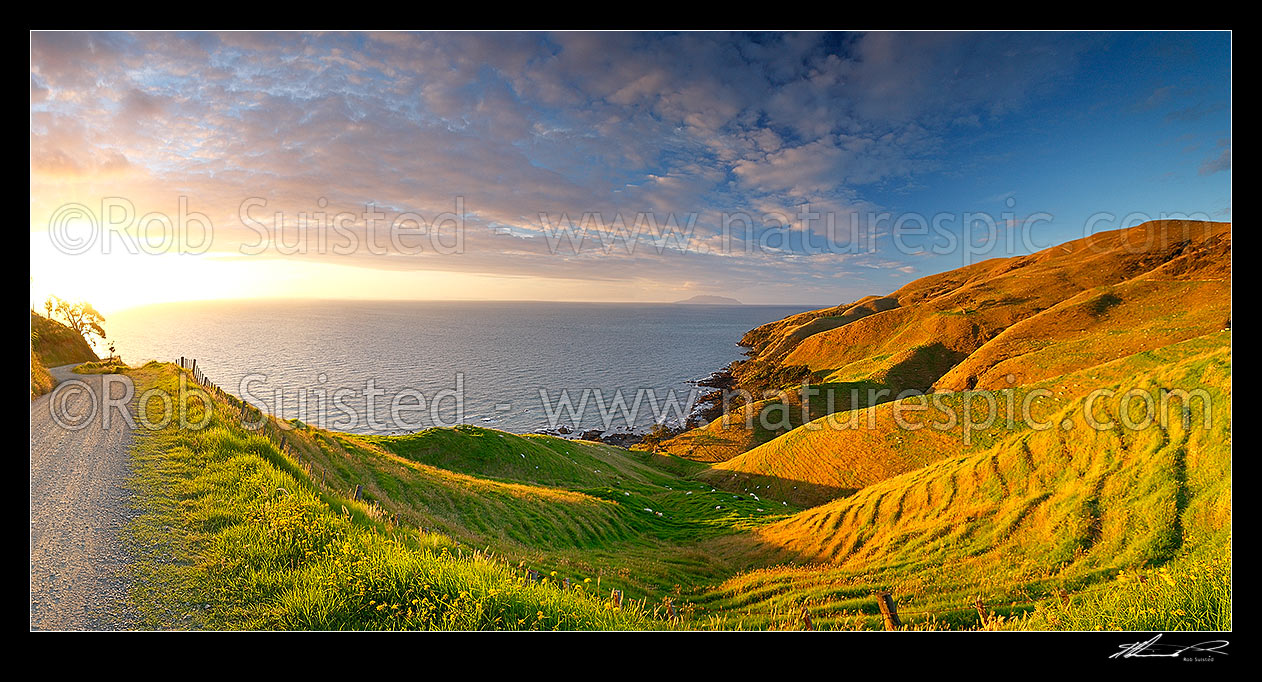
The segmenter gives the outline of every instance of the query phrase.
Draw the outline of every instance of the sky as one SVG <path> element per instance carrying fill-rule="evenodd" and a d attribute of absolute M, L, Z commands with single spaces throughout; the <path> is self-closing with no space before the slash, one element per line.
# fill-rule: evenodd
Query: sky
<path fill-rule="evenodd" d="M 217 298 L 282 298 L 669 301 L 718 294 L 748 303 L 832 305 L 893 290 L 917 278 L 993 257 L 1025 254 L 1091 233 L 1167 217 L 1231 221 L 1231 48 L 1230 33 L 631 33 L 34 33 L 30 37 L 31 300 L 34 307 L 49 294 L 91 301 L 105 312 L 148 303 Z"/>

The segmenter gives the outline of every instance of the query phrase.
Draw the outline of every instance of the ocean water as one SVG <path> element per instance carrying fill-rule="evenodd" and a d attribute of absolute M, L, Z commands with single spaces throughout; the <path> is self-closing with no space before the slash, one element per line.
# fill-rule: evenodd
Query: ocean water
<path fill-rule="evenodd" d="M 736 344 L 748 329 L 810 308 L 798 306 L 717 306 L 527 302 L 445 302 L 235 301 L 154 305 L 117 312 L 104 325 L 124 360 L 133 365 L 152 359 L 197 358 L 199 368 L 220 387 L 284 418 L 295 418 L 331 429 L 362 433 L 398 433 L 461 422 L 521 433 L 545 429 L 643 430 L 659 420 L 672 425 L 685 418 L 698 391 L 694 383 L 744 355 Z"/>

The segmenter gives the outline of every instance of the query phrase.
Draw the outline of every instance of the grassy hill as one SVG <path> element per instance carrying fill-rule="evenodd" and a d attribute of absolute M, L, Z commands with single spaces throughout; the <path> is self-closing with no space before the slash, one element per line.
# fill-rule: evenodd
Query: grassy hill
<path fill-rule="evenodd" d="M 705 543 L 785 518 L 800 509 L 783 505 L 774 509 L 752 496 L 727 493 L 687 477 L 702 466 L 678 458 L 547 436 L 520 436 L 469 426 L 433 429 L 405 436 L 378 437 L 330 432 L 302 424 L 269 420 L 269 438 L 239 424 L 240 401 L 212 392 L 214 414 L 209 427 L 195 431 L 172 425 L 142 435 L 138 485 L 150 511 L 138 525 L 142 545 L 181 558 L 175 564 L 152 557 L 142 565 L 144 592 L 137 597 L 154 625 L 171 625 L 167 613 L 187 611 L 192 603 L 211 605 L 192 614 L 200 626 L 238 628 L 656 628 L 670 625 L 659 617 L 664 602 L 687 586 L 706 583 L 732 572 Z M 127 370 L 142 391 L 155 387 L 174 392 L 180 370 L 166 363 Z M 610 610 L 609 589 L 623 590 L 629 600 L 623 609 Z M 552 578 L 549 585 L 524 584 L 525 567 Z M 402 608 L 400 620 L 377 618 L 376 605 Z M 189 422 L 200 420 L 200 402 L 189 397 Z M 420 616 L 405 608 L 415 599 L 431 608 Z M 561 591 L 556 584 L 566 578 L 579 590 Z M 164 406 L 155 400 L 144 409 L 159 415 Z"/>
<path fill-rule="evenodd" d="M 868 486 L 850 496 L 805 511 L 731 541 L 730 552 L 751 562 L 806 565 L 755 570 L 732 579 L 707 593 L 701 603 L 744 614 L 744 623 L 770 624 L 791 605 L 808 603 L 818 624 L 871 626 L 878 615 L 871 593 L 891 589 L 911 624 L 937 618 L 936 626 L 975 626 L 978 618 L 971 605 L 977 595 L 1004 614 L 1033 610 L 1008 607 L 1014 602 L 1048 601 L 1037 615 L 1042 626 L 1053 627 L 1061 589 L 1087 602 L 1113 589 L 1112 582 L 1129 570 L 1204 563 L 1219 566 L 1230 551 L 1230 347 L 1222 343 L 1186 352 L 1182 360 L 1148 368 L 1107 386 L 1119 396 L 1134 389 L 1155 396 L 1163 390 L 1202 388 L 1209 399 L 1173 400 L 1168 422 L 1126 429 L 1117 402 L 1099 403 L 1093 413 L 1100 422 L 1114 421 L 1114 427 L 1097 431 L 1085 422 L 1085 398 L 1076 398 L 1055 414 L 1053 422 L 1070 426 L 1015 433 L 986 448 L 961 456 L 952 456 Z M 1187 609 L 1202 609 L 1200 627 L 1231 627 L 1218 601 L 1194 600 Z M 1169 614 L 1131 614 L 1166 622 Z M 1212 597 L 1222 600 L 1223 584 Z"/>
<path fill-rule="evenodd" d="M 700 541 L 778 520 L 799 508 L 781 505 L 775 508 L 750 496 L 723 492 L 706 483 L 690 480 L 702 465 L 666 455 L 630 451 L 613 446 L 540 435 L 520 436 L 468 425 L 449 428 L 434 428 L 404 436 L 367 436 L 326 432 L 305 426 L 283 434 L 295 452 L 325 471 L 330 485 L 350 488 L 363 484 L 366 497 L 407 523 L 434 530 L 477 547 L 487 547 L 553 570 L 574 567 L 590 572 L 605 570 L 619 575 L 619 585 L 637 592 L 661 595 L 672 586 L 715 575 L 717 559 L 696 546 Z"/>
<path fill-rule="evenodd" d="M 1218 332 L 1037 382 L 998 390 L 945 392 L 890 401 L 862 410 L 829 414 L 731 459 L 699 472 L 698 478 L 727 489 L 758 490 L 771 497 L 806 506 L 818 504 L 937 461 L 983 450 L 1012 435 L 1056 420 L 1056 413 L 1071 401 L 1137 373 L 1153 371 L 1192 356 L 1229 345 L 1230 332 Z"/>
<path fill-rule="evenodd" d="M 743 407 L 744 412 L 786 409 L 791 418 L 763 423 L 735 410 L 728 419 L 678 436 L 662 445 L 667 451 L 700 461 L 721 462 L 767 442 L 828 413 L 866 407 L 875 401 L 845 399 L 854 387 L 885 389 L 885 401 L 906 390 L 937 391 L 1004 388 L 1031 383 L 1223 329 L 1230 319 L 1230 223 L 1155 221 L 1124 230 L 1100 233 L 1022 257 L 994 259 L 914 281 L 886 297 L 867 297 L 853 304 L 800 314 L 753 330 L 742 339 L 750 357 L 732 367 L 739 386 L 760 401 Z M 809 401 L 809 418 L 803 418 L 797 389 L 804 380 L 823 391 L 820 398 Z"/>
<path fill-rule="evenodd" d="M 1220 315 L 1208 323 L 1198 318 L 1170 322 L 1169 327 L 1194 329 L 1190 337 L 1221 329 L 1229 314 L 1226 284 L 1230 281 L 1230 224 L 1180 221 L 1153 221 L 1130 229 L 1100 233 L 1022 257 L 988 260 L 975 266 L 916 281 L 890 295 L 899 305 L 882 313 L 863 317 L 841 327 L 809 336 L 784 356 L 781 365 L 806 365 L 814 372 L 853 373 L 853 364 L 886 356 L 889 364 L 901 352 L 933 343 L 969 357 L 1016 323 L 1036 317 L 1059 318 L 1058 305 L 1075 300 L 1085 305 L 1077 318 L 1061 327 L 1090 335 L 1100 320 L 1117 323 L 1119 317 L 1145 320 L 1171 310 L 1155 311 L 1145 303 L 1190 294 L 1198 297 L 1188 307 L 1212 306 Z M 1122 303 L 1134 306 L 1135 310 L 1110 310 Z M 963 376 L 965 388 L 969 381 L 977 373 Z M 1207 284 L 1197 288 L 1187 283 Z"/>
<path fill-rule="evenodd" d="M 46 368 L 81 362 L 91 362 L 99 359 L 83 337 L 61 323 L 44 317 L 32 310 L 30 314 L 31 376 L 31 392 L 32 398 L 52 390 L 54 383 Z"/>
<path fill-rule="evenodd" d="M 891 592 L 907 627 L 967 629 L 1230 628 L 1231 423 L 1230 227 L 1211 223 L 1161 223 L 1098 236 L 1022 258 L 989 261 L 916 281 L 892 295 L 787 318 L 746 335 L 751 358 L 733 369 L 738 382 L 772 392 L 652 453 L 542 435 L 517 435 L 466 425 L 390 437 L 339 433 L 268 417 L 263 432 L 245 429 L 239 418 L 261 416 L 231 396 L 212 391 L 209 428 L 141 431 L 136 487 L 145 511 L 133 530 L 142 560 L 135 599 L 151 625 L 162 627 L 449 629 L 798 629 L 808 613 L 815 629 L 882 628 L 874 593 Z M 137 394 L 155 386 L 174 393 L 181 369 L 152 362 L 141 369 L 89 364 L 86 371 L 125 371 L 137 381 Z M 1143 423 L 1144 395 L 1167 420 Z M 795 389 L 805 376 L 820 391 L 804 400 Z M 186 396 L 184 406 L 196 422 L 204 403 Z M 165 407 L 153 400 L 142 408 L 153 418 Z M 610 597 L 614 588 L 627 596 L 620 608 Z M 934 390 L 929 395 L 897 395 L 907 389 Z M 1123 410 L 1120 395 L 1140 396 Z"/>
<path fill-rule="evenodd" d="M 1229 598 L 1230 486 L 1230 335 L 1219 333 L 1110 363 L 1091 377 L 1065 376 L 1045 416 L 1052 424 L 1072 420 L 1071 430 L 991 429 L 967 448 L 864 486 L 847 497 L 808 509 L 785 505 L 765 484 L 737 494 L 708 486 L 709 467 L 684 460 L 590 443 L 464 427 L 385 437 L 339 434 L 295 424 L 270 440 L 235 424 L 233 400 L 215 396 L 212 426 L 196 432 L 172 428 L 146 434 L 139 459 L 141 491 L 153 510 L 137 525 L 156 553 L 182 558 L 176 562 L 148 560 L 141 595 L 155 625 L 191 608 L 197 624 L 217 627 L 494 628 L 799 628 L 804 606 L 818 628 L 880 628 L 873 592 L 892 589 L 911 627 L 972 628 L 979 625 L 971 600 L 980 595 L 999 618 L 988 626 L 1051 628 L 1097 624 L 1110 607 L 1114 624 L 1134 626 L 1133 601 L 1119 604 L 1117 580 L 1148 572 L 1183 589 L 1135 596 L 1218 620 L 1162 621 L 1161 627 L 1221 627 Z M 1083 396 L 1069 397 L 1068 387 L 1090 378 L 1115 391 L 1202 387 L 1210 395 L 1208 421 L 1203 400 L 1165 426 L 1097 431 L 1082 422 Z M 129 372 L 145 387 L 174 385 L 177 369 L 155 363 Z M 612 586 L 646 601 L 611 613 L 607 594 Z M 664 599 L 671 599 L 686 620 L 662 620 Z M 552 584 L 523 581 L 523 566 L 541 571 Z M 1103 404 L 1095 415 L 1119 421 L 1115 405 Z M 586 590 L 566 592 L 555 584 L 564 578 Z M 1151 591 L 1160 584 L 1134 583 L 1125 589 Z M 190 420 L 198 420 L 198 402 L 189 399 Z"/>
<path fill-rule="evenodd" d="M 95 361 L 100 360 L 84 338 L 62 323 L 44 317 L 31 310 L 30 328 L 31 348 L 45 367 L 54 367 L 74 363 Z"/>
<path fill-rule="evenodd" d="M 434 498 L 394 500 L 375 485 L 388 480 L 422 496 L 428 488 L 441 488 L 462 512 L 494 509 L 519 520 L 548 504 L 558 524 L 568 524 L 567 512 L 583 512 L 591 524 L 616 523 L 599 500 L 479 480 L 450 472 L 409 469 L 349 453 L 337 466 L 310 470 L 297 456 L 298 439 L 247 430 L 239 423 L 239 400 L 195 390 L 187 395 L 183 407 L 192 423 L 202 422 L 205 403 L 212 407 L 208 424 L 201 429 L 180 428 L 175 422 L 161 429 L 140 431 L 135 488 L 146 510 L 132 527 L 138 555 L 136 605 L 150 627 L 183 627 L 306 629 L 613 629 L 655 627 L 644 610 L 628 603 L 617 609 L 578 573 L 570 590 L 558 589 L 557 579 L 531 583 L 516 563 L 448 536 L 395 519 L 387 505 L 416 504 L 415 510 Z M 144 391 L 155 387 L 177 396 L 180 370 L 169 364 L 152 363 L 129 372 Z M 337 476 L 380 466 L 369 493 L 358 500 Z M 164 407 L 157 399 L 142 408 L 152 422 L 160 422 Z M 332 434 L 313 431 L 307 435 L 318 445 Z M 545 536 L 557 526 L 532 528 Z M 592 540 L 580 534 L 569 540 Z"/>

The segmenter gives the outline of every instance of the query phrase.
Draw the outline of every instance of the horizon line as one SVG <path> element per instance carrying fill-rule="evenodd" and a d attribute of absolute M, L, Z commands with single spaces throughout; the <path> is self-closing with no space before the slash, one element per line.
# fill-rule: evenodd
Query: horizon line
<path fill-rule="evenodd" d="M 194 303 L 286 302 L 304 302 L 315 303 L 326 302 L 349 303 L 539 303 L 584 304 L 635 305 L 678 305 L 701 306 L 754 307 L 799 307 L 814 309 L 836 306 L 837 302 L 759 303 L 687 303 L 686 299 L 674 301 L 642 301 L 626 300 L 610 301 L 569 299 L 565 300 L 543 299 L 448 299 L 426 298 L 411 299 L 395 298 L 336 298 L 314 297 L 279 297 L 212 298 L 166 301 L 158 301 L 128 306 L 111 310 L 110 314 L 148 307 Z M 31 305 L 33 311 L 39 312 L 35 305 Z"/>

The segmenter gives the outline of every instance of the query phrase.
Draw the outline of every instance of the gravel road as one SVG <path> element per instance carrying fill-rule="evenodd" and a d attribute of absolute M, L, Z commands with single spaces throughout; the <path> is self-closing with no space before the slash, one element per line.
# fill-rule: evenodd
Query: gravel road
<path fill-rule="evenodd" d="M 77 388 L 60 397 L 56 391 L 30 402 L 30 466 L 31 572 L 30 625 L 32 630 L 108 630 L 134 628 L 134 614 L 124 606 L 129 585 L 128 558 L 122 534 L 133 513 L 129 504 L 131 494 L 125 487 L 130 472 L 129 451 L 133 437 L 132 430 L 116 409 L 106 429 L 100 414 L 106 386 L 103 375 L 75 375 L 71 365 L 49 369 L 58 382 L 77 380 L 86 384 L 87 390 Z M 96 415 L 84 428 L 73 430 L 58 425 L 49 409 L 54 397 L 76 415 L 85 413 L 95 399 Z M 130 386 L 130 378 L 109 374 L 115 398 L 124 394 L 124 382 Z"/>

